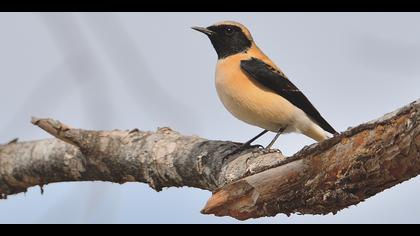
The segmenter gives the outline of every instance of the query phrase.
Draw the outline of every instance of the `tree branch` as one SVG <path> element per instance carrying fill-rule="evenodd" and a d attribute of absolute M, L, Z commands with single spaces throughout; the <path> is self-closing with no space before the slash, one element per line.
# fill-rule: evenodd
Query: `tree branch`
<path fill-rule="evenodd" d="M 279 152 L 264 154 L 258 149 L 251 149 L 235 155 L 228 154 L 241 144 L 225 141 L 213 141 L 194 136 L 184 136 L 168 128 L 161 128 L 154 132 L 144 132 L 136 129 L 129 131 L 92 131 L 72 128 L 52 119 L 35 119 L 31 122 L 59 139 L 54 139 L 24 142 L 13 142 L 0 146 L 0 197 L 5 198 L 9 195 L 26 191 L 29 187 L 57 182 L 76 181 L 107 181 L 119 183 L 132 182 L 148 183 L 153 189 L 159 191 L 164 187 L 173 187 L 188 186 L 213 191 L 213 195 L 207 203 L 202 213 L 221 216 L 228 215 L 242 220 L 250 218 L 275 215 L 281 213 L 328 214 L 358 203 L 371 196 L 419 174 L 420 170 L 420 100 L 404 107 L 377 120 L 357 126 L 321 143 L 306 147 L 291 157 L 286 158 Z"/>

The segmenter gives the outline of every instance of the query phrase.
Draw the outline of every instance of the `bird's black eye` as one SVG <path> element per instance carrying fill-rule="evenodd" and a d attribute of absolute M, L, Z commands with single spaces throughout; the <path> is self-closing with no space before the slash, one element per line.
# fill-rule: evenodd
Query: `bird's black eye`
<path fill-rule="evenodd" d="M 234 32 L 233 28 L 229 27 L 228 26 L 225 30 L 225 34 L 229 36 L 233 34 Z"/>

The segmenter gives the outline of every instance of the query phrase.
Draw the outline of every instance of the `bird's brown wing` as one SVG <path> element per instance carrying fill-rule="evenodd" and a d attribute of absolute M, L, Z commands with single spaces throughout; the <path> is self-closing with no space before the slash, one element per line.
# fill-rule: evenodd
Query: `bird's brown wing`
<path fill-rule="evenodd" d="M 337 133 L 333 127 L 325 120 L 317 110 L 303 93 L 279 71 L 273 67 L 258 59 L 254 57 L 248 60 L 242 60 L 240 65 L 243 70 L 252 78 L 267 88 L 272 90 L 306 113 L 310 118 L 326 131 L 333 134 Z"/>

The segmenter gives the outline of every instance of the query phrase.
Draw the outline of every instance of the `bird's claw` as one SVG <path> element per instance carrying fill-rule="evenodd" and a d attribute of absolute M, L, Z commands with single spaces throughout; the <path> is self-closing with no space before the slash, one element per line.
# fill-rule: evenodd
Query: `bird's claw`
<path fill-rule="evenodd" d="M 249 145 L 249 147 L 247 148 L 252 149 L 264 149 L 264 146 L 257 144 L 255 145 Z"/>
<path fill-rule="evenodd" d="M 257 144 L 256 145 L 244 144 L 236 143 L 238 144 L 242 145 L 241 146 L 235 149 L 223 157 L 222 161 L 224 162 L 227 158 L 236 154 L 240 153 L 245 150 L 250 149 L 255 149 L 251 152 L 258 151 L 259 151 L 265 148 L 261 145 Z"/>

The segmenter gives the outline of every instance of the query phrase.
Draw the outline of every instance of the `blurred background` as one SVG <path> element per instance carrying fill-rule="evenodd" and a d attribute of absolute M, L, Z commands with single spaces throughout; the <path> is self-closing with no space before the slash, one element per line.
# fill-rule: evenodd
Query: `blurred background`
<path fill-rule="evenodd" d="M 17 137 L 23 140 L 50 138 L 48 134 L 30 124 L 30 116 L 55 118 L 75 127 L 90 129 L 129 129 L 154 130 L 158 127 L 168 126 L 185 134 L 197 135 L 210 139 L 246 141 L 261 130 L 238 121 L 226 111 L 218 99 L 214 85 L 214 73 L 217 57 L 208 39 L 203 35 L 190 29 L 191 26 L 207 26 L 222 20 L 236 20 L 248 26 L 259 46 L 310 99 L 329 122 L 339 131 L 379 117 L 419 98 L 420 84 L 420 13 L 0 13 L 0 106 L 2 110 L 0 118 L 0 144 Z M 210 192 L 189 188 L 172 188 L 156 193 L 145 184 L 133 183 L 124 185 L 97 182 L 93 183 L 64 183 L 45 186 L 43 196 L 37 186 L 26 193 L 0 200 L 0 223 L 241 223 L 233 218 L 201 215 L 199 211 L 210 196 Z M 245 221 L 249 223 L 420 223 L 419 185 L 420 181 L 417 177 L 334 215 L 318 216 L 286 215 Z M 275 146 L 289 156 L 313 141 L 296 133 L 280 136 Z M 260 144 L 267 145 L 274 134 L 261 138 Z"/>

